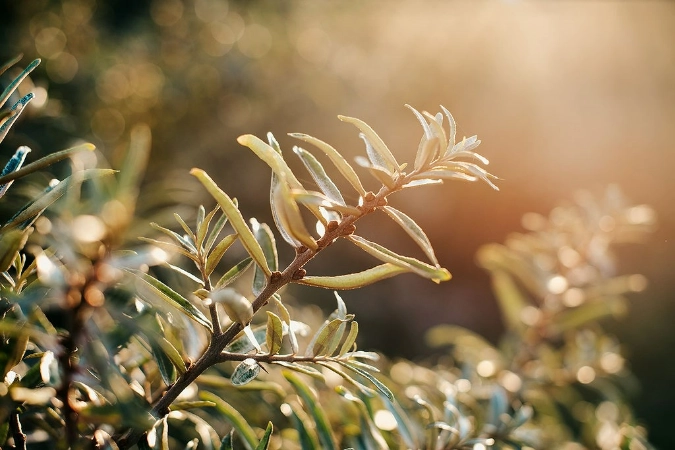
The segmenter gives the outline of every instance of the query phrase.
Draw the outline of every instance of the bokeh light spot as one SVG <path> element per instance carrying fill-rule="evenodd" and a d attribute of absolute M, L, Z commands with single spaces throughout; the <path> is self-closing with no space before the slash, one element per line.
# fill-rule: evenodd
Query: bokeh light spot
<path fill-rule="evenodd" d="M 594 381 L 596 377 L 596 372 L 592 367 L 588 366 L 583 366 L 578 369 L 576 376 L 578 381 L 583 384 L 588 384 Z"/>
<path fill-rule="evenodd" d="M 125 127 L 125 120 L 122 114 L 115 109 L 109 108 L 104 108 L 95 112 L 91 120 L 90 124 L 92 131 L 96 137 L 104 141 L 112 141 L 120 137 L 124 131 Z"/>
<path fill-rule="evenodd" d="M 252 59 L 258 59 L 263 57 L 268 53 L 272 46 L 272 36 L 269 30 L 261 24 L 251 24 L 246 27 L 242 36 L 237 43 L 238 47 L 242 54 Z"/>
<path fill-rule="evenodd" d="M 48 27 L 41 30 L 35 37 L 35 46 L 38 53 L 45 58 L 52 58 L 58 56 L 65 48 L 67 40 L 66 36 L 62 30 L 55 27 Z"/>

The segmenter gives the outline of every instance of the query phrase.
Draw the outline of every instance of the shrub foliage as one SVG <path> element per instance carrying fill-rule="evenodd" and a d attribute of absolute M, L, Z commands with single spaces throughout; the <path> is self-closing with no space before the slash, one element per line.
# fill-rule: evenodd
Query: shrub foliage
<path fill-rule="evenodd" d="M 332 146 L 312 136 L 290 134 L 315 152 L 293 147 L 318 190 L 306 189 L 289 166 L 276 139 L 269 133 L 265 141 L 248 134 L 238 139 L 272 169 L 269 197 L 274 226 L 245 218 L 236 200 L 220 189 L 204 169 L 190 171 L 217 203 L 211 210 L 200 206 L 189 221 L 175 213 L 173 222 L 151 223 L 153 232 L 137 240 L 133 233 L 135 203 L 150 147 L 150 130 L 143 125 L 133 128 L 126 156 L 119 170 L 95 167 L 82 153 L 95 150 L 92 144 L 82 144 L 24 165 L 31 149 L 20 146 L 0 175 L 0 193 L 3 197 L 16 179 L 30 200 L 0 227 L 1 298 L 0 363 L 4 382 L 0 386 L 0 445 L 23 449 L 33 445 L 54 448 L 301 448 L 427 448 L 432 449 L 543 448 L 649 448 L 642 429 L 636 425 L 625 400 L 633 387 L 618 342 L 601 330 L 598 320 L 625 308 L 624 294 L 644 288 L 645 280 L 639 275 L 614 277 L 613 244 L 639 240 L 653 225 L 653 213 L 645 206 L 628 206 L 613 188 L 601 202 L 583 195 L 575 205 L 555 209 L 549 217 L 526 215 L 528 233 L 512 236 L 505 245 L 487 245 L 478 254 L 479 263 L 490 272 L 507 331 L 498 348 L 466 330 L 448 326 L 434 327 L 426 336 L 431 346 L 451 346 L 433 367 L 408 361 L 382 361 L 379 354 L 357 349 L 358 323 L 336 291 L 356 288 L 409 271 L 437 283 L 451 279 L 449 271 L 440 266 L 424 230 L 407 214 L 388 205 L 389 196 L 401 190 L 454 180 L 481 181 L 496 189 L 485 158 L 474 151 L 480 143 L 476 136 L 457 140 L 454 119 L 446 109 L 435 115 L 410 108 L 424 130 L 413 162 L 400 164 L 374 130 L 359 118 L 338 117 L 358 129 L 367 153 L 355 163 L 381 186 L 376 192 L 366 190 L 353 166 Z M 320 276 L 307 273 L 306 264 L 337 240 L 344 238 L 379 261 L 373 268 L 354 273 Z M 402 255 L 357 234 L 356 222 L 371 213 L 396 222 L 422 250 L 428 261 Z M 284 300 L 284 288 L 291 283 L 335 290 L 336 309 L 327 317 L 313 308 L 293 306 Z M 32 99 L 32 94 L 12 100 L 17 86 L 40 62 L 35 60 L 12 81 L 0 98 L 0 140 Z M 32 174 L 64 158 L 71 161 L 71 175 L 42 186 Z M 276 238 L 294 249 L 292 261 L 280 261 Z M 338 184 L 355 192 L 344 196 Z M 3 72 L 18 62 L 18 58 L 2 67 Z M 331 164 L 327 170 L 314 153 Z"/>

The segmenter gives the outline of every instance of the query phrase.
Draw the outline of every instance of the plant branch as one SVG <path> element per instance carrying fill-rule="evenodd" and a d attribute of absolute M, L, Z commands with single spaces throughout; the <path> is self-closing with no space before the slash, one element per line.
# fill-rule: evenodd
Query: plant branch
<path fill-rule="evenodd" d="M 12 431 L 12 435 L 14 442 L 14 448 L 21 450 L 26 450 L 26 436 L 23 432 L 19 418 L 19 411 L 15 411 L 10 414 L 10 422 L 9 424 Z"/>
<path fill-rule="evenodd" d="M 303 246 L 296 249 L 296 255 L 294 259 L 283 271 L 268 279 L 268 283 L 252 304 L 254 314 L 267 304 L 274 293 L 286 285 L 301 280 L 305 274 L 304 266 L 322 250 L 334 242 L 338 238 L 350 235 L 355 231 L 355 222 L 362 217 L 387 204 L 387 196 L 402 189 L 416 171 L 406 175 L 402 174 L 396 181 L 395 186 L 391 187 L 382 186 L 377 194 L 370 192 L 364 196 L 363 203 L 359 208 L 363 213 L 356 215 L 347 215 L 338 222 L 329 223 L 324 234 L 317 242 L 317 249 L 313 250 Z M 223 353 L 224 348 L 243 330 L 243 325 L 239 323 L 233 323 L 223 332 L 219 334 L 214 333 L 212 340 L 203 354 L 173 385 L 169 386 L 162 396 L 153 407 L 151 412 L 156 417 L 161 417 L 169 412 L 169 407 L 181 393 L 206 370 L 217 363 L 235 359 L 227 357 L 232 353 Z M 138 442 L 145 432 L 140 430 L 132 429 L 116 440 L 120 449 L 126 449 Z M 302 361 L 301 357 L 294 356 L 290 361 Z M 252 355 L 242 355 L 244 360 Z M 266 355 L 257 355 L 262 358 Z M 276 359 L 281 362 L 285 359 Z M 316 361 L 315 357 L 310 359 Z"/>

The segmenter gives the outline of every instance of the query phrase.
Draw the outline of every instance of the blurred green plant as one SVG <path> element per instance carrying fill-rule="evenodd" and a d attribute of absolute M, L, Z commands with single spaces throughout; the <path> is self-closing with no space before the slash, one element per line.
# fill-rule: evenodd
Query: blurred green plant
<path fill-rule="evenodd" d="M 353 167 L 329 144 L 305 134 L 290 135 L 319 149 L 359 197 L 350 205 L 315 155 L 299 147 L 293 148 L 319 190 L 307 190 L 289 167 L 274 136 L 268 133 L 267 142 L 248 134 L 238 139 L 272 168 L 269 198 L 277 234 L 296 251 L 286 267 L 280 265 L 274 231 L 266 224 L 244 218 L 237 204 L 201 168 L 190 171 L 218 203 L 211 211 L 199 206 L 193 226 L 176 213 L 179 233 L 158 222 L 151 224 L 158 234 L 126 249 L 140 182 L 149 157 L 150 133 L 146 125 L 134 127 L 121 171 L 91 167 L 96 161 L 78 156 L 95 148 L 87 143 L 45 157 L 21 168 L 30 149 L 21 146 L 0 175 L 0 192 L 4 196 L 13 181 L 69 157 L 73 174 L 34 193 L 33 199 L 0 228 L 1 289 L 0 360 L 4 383 L 0 384 L 0 444 L 13 447 L 100 448 L 315 448 L 573 448 L 575 441 L 592 448 L 649 448 L 640 428 L 634 426 L 622 391 L 609 381 L 625 371 L 618 345 L 596 325 L 598 319 L 615 311 L 622 293 L 639 290 L 645 283 L 638 275 L 613 279 L 609 244 L 639 237 L 648 229 L 654 214 L 644 206 L 625 209 L 613 196 L 601 207 L 587 201 L 580 207 L 557 211 L 550 220 L 530 218 L 537 231 L 482 250 L 478 259 L 491 273 L 509 332 L 499 350 L 467 331 L 442 327 L 429 331 L 432 345 L 454 343 L 457 349 L 432 369 L 410 362 L 378 363 L 379 354 L 357 349 L 358 324 L 336 291 L 337 308 L 327 317 L 313 308 L 295 308 L 282 299 L 282 287 L 297 284 L 340 290 L 357 288 L 408 271 L 437 282 L 450 280 L 450 273 L 440 266 L 425 232 L 405 213 L 387 205 L 390 194 L 451 179 L 485 182 L 496 189 L 484 167 L 488 160 L 473 151 L 481 143 L 475 136 L 455 141 L 455 121 L 447 110 L 434 115 L 411 108 L 424 130 L 413 164 L 400 164 L 377 134 L 362 120 L 339 116 L 359 129 L 368 155 L 355 161 L 381 185 L 377 192 L 367 192 Z M 309 276 L 305 265 L 341 237 L 378 259 L 379 265 L 357 273 L 331 276 Z M 355 234 L 358 219 L 381 210 L 416 242 L 430 262 L 402 255 Z M 0 129 L 7 131 L 31 97 L 27 95 L 0 112 Z M 28 66 L 2 94 L 3 105 L 39 60 Z M 231 261 L 225 254 L 238 242 L 247 256 Z"/>

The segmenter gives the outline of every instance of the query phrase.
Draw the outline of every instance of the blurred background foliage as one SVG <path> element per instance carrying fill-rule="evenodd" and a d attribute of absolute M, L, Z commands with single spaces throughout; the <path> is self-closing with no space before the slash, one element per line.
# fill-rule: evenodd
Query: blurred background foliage
<path fill-rule="evenodd" d="M 659 227 L 645 249 L 619 248 L 622 273 L 643 273 L 651 282 L 624 319 L 607 325 L 625 344 L 629 364 L 643 387 L 635 399 L 637 416 L 646 420 L 653 444 L 666 449 L 675 443 L 668 425 L 675 418 L 674 363 L 672 359 L 675 279 L 670 275 L 675 259 L 672 238 L 675 210 L 672 205 L 675 127 L 675 4 L 671 2 L 427 2 L 397 0 L 389 2 L 244 2 L 209 0 L 100 1 L 92 0 L 37 0 L 28 2 L 3 1 L 0 7 L 0 55 L 4 61 L 19 52 L 44 61 L 31 77 L 36 97 L 1 147 L 7 156 L 19 145 L 29 145 L 38 157 L 71 144 L 75 136 L 91 139 L 112 162 L 128 140 L 130 129 L 139 122 L 149 123 L 153 134 L 153 151 L 142 197 L 173 184 L 167 202 L 199 204 L 196 186 L 186 174 L 191 166 L 207 167 L 224 190 L 238 197 L 247 214 L 271 223 L 266 200 L 257 187 L 268 183 L 270 173 L 234 141 L 239 134 L 275 132 L 284 148 L 290 146 L 285 131 L 302 131 L 332 143 L 348 157 L 362 150 L 360 140 L 330 117 L 341 114 L 363 118 L 379 132 L 397 155 L 413 155 L 419 133 L 403 103 L 434 112 L 443 103 L 459 122 L 459 136 L 479 134 L 493 173 L 503 178 L 500 194 L 480 185 L 447 187 L 428 191 L 424 202 L 403 194 L 396 199 L 425 228 L 442 264 L 455 275 L 451 282 L 435 287 L 413 276 L 398 277 L 352 293 L 345 299 L 364 327 L 362 348 L 379 348 L 389 355 L 411 357 L 431 353 L 419 336 L 432 325 L 447 323 L 463 325 L 495 342 L 504 330 L 486 274 L 473 263 L 477 248 L 487 242 L 500 242 L 520 225 L 526 211 L 546 211 L 581 187 L 600 192 L 608 183 L 618 183 L 635 202 L 651 204 L 659 213 Z M 317 273 L 344 273 L 361 254 L 345 245 L 308 267 Z M 360 223 L 360 234 L 377 233 L 380 241 L 403 253 L 416 254 L 394 225 Z M 331 307 L 331 295 L 298 288 L 293 295 Z"/>

